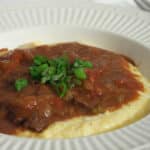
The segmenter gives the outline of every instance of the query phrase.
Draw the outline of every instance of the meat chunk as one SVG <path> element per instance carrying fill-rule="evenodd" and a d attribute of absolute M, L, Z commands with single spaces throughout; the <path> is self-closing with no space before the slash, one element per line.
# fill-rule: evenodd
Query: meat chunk
<path fill-rule="evenodd" d="M 43 97 L 43 102 L 39 97 L 33 96 L 27 96 L 21 99 L 17 99 L 13 101 L 9 102 L 9 104 L 7 104 L 8 116 L 9 119 L 14 123 L 18 125 L 22 125 L 28 128 L 38 131 L 40 131 L 47 126 L 49 121 L 48 121 L 51 114 L 51 107 L 49 103 L 48 104 L 48 99 L 47 99 Z"/>
<path fill-rule="evenodd" d="M 5 104 L 7 108 L 8 112 L 8 118 L 14 123 L 18 125 L 21 125 L 25 127 L 33 130 L 39 132 L 41 131 L 49 125 L 54 115 L 62 115 L 62 111 L 59 110 L 62 109 L 62 103 L 55 95 L 51 94 L 49 87 L 42 85 L 40 85 L 36 90 L 39 92 L 33 93 L 36 95 L 31 95 L 25 96 L 26 91 L 22 91 L 24 92 L 19 96 L 19 98 L 11 100 L 12 101 L 7 101 L 7 104 Z M 30 93 L 28 91 L 27 89 L 27 93 Z M 30 94 L 32 94 L 32 92 L 31 90 Z"/>
<path fill-rule="evenodd" d="M 100 98 L 99 96 L 94 94 L 89 91 L 82 88 L 79 88 L 72 90 L 72 96 L 73 98 L 71 99 L 77 103 L 81 104 L 85 107 L 89 109 L 93 109 L 95 107 L 99 104 Z"/>

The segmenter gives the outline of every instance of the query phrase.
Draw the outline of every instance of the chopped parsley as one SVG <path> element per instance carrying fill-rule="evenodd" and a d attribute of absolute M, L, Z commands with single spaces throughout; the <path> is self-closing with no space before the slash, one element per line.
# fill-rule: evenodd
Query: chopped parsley
<path fill-rule="evenodd" d="M 82 81 L 86 79 L 87 77 L 85 70 L 85 68 L 92 68 L 93 66 L 91 62 L 90 61 L 86 61 L 79 59 L 75 59 L 75 61 L 71 64 L 67 56 L 57 57 L 58 58 L 48 59 L 47 57 L 39 55 L 38 55 L 33 58 L 33 63 L 29 68 L 29 72 L 33 80 L 37 80 L 38 81 L 42 84 L 49 84 L 56 92 L 60 97 L 64 97 L 66 95 L 67 91 L 73 87 L 81 85 Z M 17 81 L 16 79 L 15 86 L 17 91 L 21 91 L 24 87 L 26 87 L 28 83 L 26 79 L 18 79 Z"/>
<path fill-rule="evenodd" d="M 15 82 L 15 89 L 18 91 L 20 91 L 25 88 L 28 84 L 28 80 L 27 80 L 23 78 L 21 79 L 17 79 Z"/>

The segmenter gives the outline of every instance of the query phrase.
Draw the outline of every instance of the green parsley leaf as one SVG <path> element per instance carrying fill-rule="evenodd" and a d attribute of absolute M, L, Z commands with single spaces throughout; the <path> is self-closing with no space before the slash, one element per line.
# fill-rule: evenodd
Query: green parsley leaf
<path fill-rule="evenodd" d="M 57 84 L 56 83 L 55 88 L 57 93 L 60 97 L 64 97 L 66 95 L 67 91 L 67 84 L 65 82 L 61 82 Z"/>
<path fill-rule="evenodd" d="M 20 91 L 28 85 L 28 80 L 23 78 L 21 79 L 17 79 L 15 82 L 15 89 L 18 91 Z"/>
<path fill-rule="evenodd" d="M 76 59 L 73 65 L 75 67 L 79 67 L 88 68 L 92 68 L 93 66 L 91 62 L 82 60 L 80 59 Z"/>
<path fill-rule="evenodd" d="M 34 57 L 33 61 L 35 65 L 40 65 L 47 62 L 47 58 L 44 56 L 38 55 Z"/>
<path fill-rule="evenodd" d="M 75 68 L 74 71 L 74 73 L 77 79 L 83 80 L 86 79 L 86 74 L 83 68 Z"/>

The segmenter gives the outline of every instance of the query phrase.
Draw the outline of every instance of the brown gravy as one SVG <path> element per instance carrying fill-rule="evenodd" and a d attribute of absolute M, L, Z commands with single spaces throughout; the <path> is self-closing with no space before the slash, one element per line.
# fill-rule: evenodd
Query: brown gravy
<path fill-rule="evenodd" d="M 128 67 L 128 65 L 131 61 L 128 62 L 124 57 L 114 53 L 98 48 L 80 44 L 75 42 L 73 43 L 68 43 L 51 46 L 46 45 L 37 47 L 32 49 L 21 50 L 17 49 L 9 55 L 0 58 L 0 133 L 13 134 L 19 129 L 25 129 L 27 128 L 36 132 L 40 132 L 44 130 L 48 125 L 54 122 L 59 120 L 63 120 L 71 118 L 78 116 L 89 115 L 93 115 L 98 113 L 102 113 L 108 110 L 112 111 L 121 107 L 122 105 L 134 100 L 138 97 L 138 90 L 143 91 L 143 86 L 140 82 L 135 79 L 135 75 L 132 74 Z M 32 63 L 33 56 L 38 54 L 46 56 L 52 58 L 63 55 L 64 53 L 67 54 L 71 62 L 76 58 L 80 58 L 84 60 L 88 60 L 92 62 L 94 66 L 92 69 L 85 69 L 88 77 L 81 86 L 71 89 L 63 99 L 60 99 L 53 91 L 49 85 L 42 85 L 33 81 L 29 75 L 28 68 Z M 13 85 L 15 80 L 20 77 L 25 77 L 30 81 L 30 85 L 20 92 L 16 92 Z"/>

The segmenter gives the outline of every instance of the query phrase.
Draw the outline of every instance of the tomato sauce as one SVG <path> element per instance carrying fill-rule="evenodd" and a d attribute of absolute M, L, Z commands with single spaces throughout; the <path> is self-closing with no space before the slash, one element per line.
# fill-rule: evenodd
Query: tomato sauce
<path fill-rule="evenodd" d="M 123 105 L 127 103 L 137 99 L 139 91 L 143 91 L 144 89 L 142 83 L 137 80 L 135 75 L 130 71 L 129 67 L 129 63 L 134 61 L 129 61 L 125 57 L 106 50 L 77 43 L 73 42 L 74 43 L 69 43 L 59 44 L 52 46 L 45 45 L 29 49 L 19 50 L 18 48 L 9 54 L 0 57 L 0 132 L 8 134 L 14 134 L 20 129 L 28 129 L 32 130 L 36 132 L 40 132 L 44 130 L 48 125 L 53 123 L 57 121 L 64 120 L 79 116 L 94 115 L 99 113 L 103 113 L 108 110 L 113 111 L 119 108 Z M 93 68 L 85 70 L 87 74 L 87 79 L 79 86 L 77 86 L 68 91 L 64 98 L 60 98 L 52 89 L 49 85 L 43 85 L 32 80 L 31 76 L 29 74 L 29 67 L 32 63 L 33 57 L 36 55 L 41 55 L 45 56 L 49 58 L 53 58 L 64 55 L 66 53 L 71 62 L 77 58 L 90 61 L 93 63 Z M 26 88 L 19 92 L 16 91 L 14 87 L 14 81 L 21 77 L 28 78 L 30 84 Z"/>

